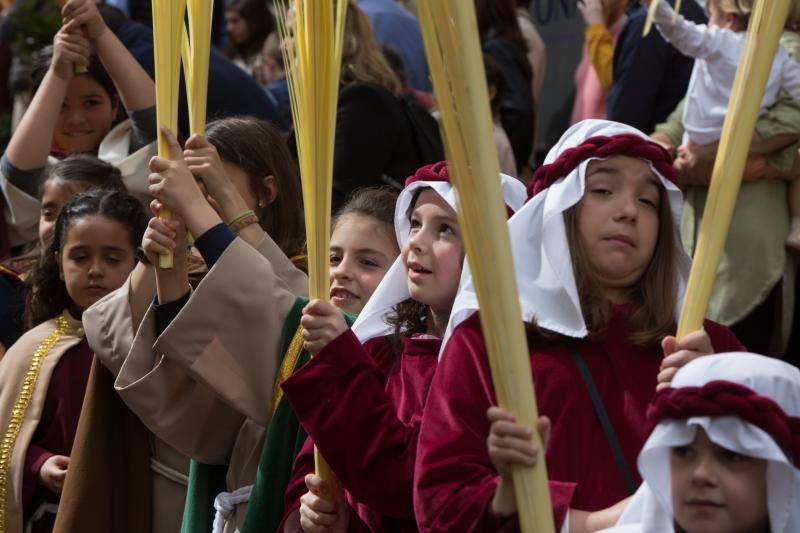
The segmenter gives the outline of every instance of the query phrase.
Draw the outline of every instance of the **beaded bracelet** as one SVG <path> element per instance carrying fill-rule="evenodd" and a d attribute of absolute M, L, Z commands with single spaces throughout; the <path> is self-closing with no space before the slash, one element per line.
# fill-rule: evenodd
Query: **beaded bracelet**
<path fill-rule="evenodd" d="M 253 210 L 247 210 L 234 218 L 228 225 L 232 232 L 237 233 L 246 227 L 252 224 L 260 222 Z"/>

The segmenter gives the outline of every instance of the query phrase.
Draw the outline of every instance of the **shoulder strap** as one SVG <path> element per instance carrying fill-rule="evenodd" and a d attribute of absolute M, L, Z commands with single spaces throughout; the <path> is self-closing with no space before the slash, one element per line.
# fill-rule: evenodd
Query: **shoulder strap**
<path fill-rule="evenodd" d="M 596 415 L 600 423 L 617 465 L 629 495 L 633 495 L 636 491 L 636 485 L 629 465 L 624 455 L 609 418 L 594 380 L 584 359 L 576 347 L 571 343 L 567 341 L 566 346 L 571 356 L 577 367 L 591 399 Z"/>

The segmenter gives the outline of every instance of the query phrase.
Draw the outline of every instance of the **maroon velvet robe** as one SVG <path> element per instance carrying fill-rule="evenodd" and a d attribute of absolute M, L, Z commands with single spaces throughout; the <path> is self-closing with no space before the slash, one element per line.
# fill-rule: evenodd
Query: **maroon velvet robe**
<path fill-rule="evenodd" d="M 423 420 L 418 448 L 414 497 L 415 510 L 420 530 L 429 532 L 518 530 L 517 517 L 501 520 L 491 512 L 490 505 L 499 478 L 489 458 L 486 441 L 490 427 L 486 412 L 496 401 L 479 319 L 476 313 L 456 329 L 446 347 L 431 388 Z M 628 495 L 606 438 L 596 417 L 590 397 L 574 362 L 563 343 L 556 342 L 535 342 L 530 357 L 539 413 L 553 421 L 546 456 L 554 512 L 559 528 L 568 507 L 590 511 L 599 510 L 618 502 Z M 627 320 L 622 309 L 616 308 L 603 342 L 575 341 L 575 345 L 587 363 L 631 470 L 636 474 L 636 458 L 646 439 L 646 408 L 655 392 L 656 380 L 662 358 L 661 349 L 637 347 L 627 341 Z M 742 346 L 728 329 L 706 320 L 705 327 L 717 352 L 743 350 Z M 575 484 L 570 504 L 569 484 Z"/>
<path fill-rule="evenodd" d="M 437 363 L 441 340 L 437 338 L 415 337 L 403 339 L 402 353 L 396 354 L 388 337 L 373 339 L 362 345 L 350 329 L 331 343 L 308 363 L 281 385 L 309 437 L 296 461 L 292 480 L 286 492 L 287 516 L 299 507 L 299 498 L 307 491 L 303 477 L 313 471 L 312 441 L 316 444 L 341 482 L 350 506 L 350 531 L 416 531 L 412 500 L 413 474 L 418 434 L 428 391 Z"/>
<path fill-rule="evenodd" d="M 64 353 L 54 369 L 48 387 L 40 419 L 26 454 L 23 478 L 23 493 L 24 521 L 28 521 L 33 513 L 44 503 L 58 504 L 60 496 L 38 483 L 39 471 L 46 460 L 55 455 L 70 456 L 80 415 L 92 360 L 93 354 L 85 339 Z M 55 520 L 55 515 L 46 513 L 41 519 L 34 523 L 32 529 L 33 533 L 51 531 Z"/>

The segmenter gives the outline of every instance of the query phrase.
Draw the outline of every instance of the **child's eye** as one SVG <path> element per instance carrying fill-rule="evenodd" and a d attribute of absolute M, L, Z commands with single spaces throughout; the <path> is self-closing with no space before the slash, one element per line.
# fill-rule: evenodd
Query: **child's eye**
<path fill-rule="evenodd" d="M 640 198 L 640 202 L 648 206 L 653 208 L 657 207 L 655 202 L 649 199 L 645 198 Z"/>
<path fill-rule="evenodd" d="M 672 452 L 673 456 L 683 459 L 689 459 L 693 457 L 695 453 L 694 449 L 690 446 L 678 446 L 672 448 Z"/>
<path fill-rule="evenodd" d="M 335 266 L 339 264 L 341 261 L 341 257 L 337 255 L 333 254 L 331 254 L 329 259 L 330 263 L 331 266 Z"/>
<path fill-rule="evenodd" d="M 53 221 L 55 218 L 55 211 L 51 209 L 46 209 L 41 212 L 41 216 L 44 220 L 49 221 Z"/>
<path fill-rule="evenodd" d="M 608 189 L 603 187 L 595 187 L 589 190 L 594 194 L 603 195 L 610 195 L 611 193 L 612 192 Z"/>
<path fill-rule="evenodd" d="M 95 107 L 101 105 L 102 102 L 99 100 L 86 100 L 85 102 L 85 106 L 91 108 L 91 107 Z"/>
<path fill-rule="evenodd" d="M 410 227 L 413 231 L 413 229 L 417 229 L 421 227 L 421 223 L 419 220 L 415 219 L 411 219 L 410 222 Z"/>
<path fill-rule="evenodd" d="M 449 235 L 455 235 L 455 231 L 450 225 L 446 224 L 442 224 L 439 229 L 440 232 Z"/>
<path fill-rule="evenodd" d="M 736 464 L 742 464 L 750 462 L 751 458 L 733 451 L 725 449 L 723 449 L 721 453 L 723 459 L 728 462 Z"/>
<path fill-rule="evenodd" d="M 115 256 L 108 256 L 106 259 L 109 263 L 116 264 L 120 262 L 122 260 L 121 259 Z"/>
<path fill-rule="evenodd" d="M 363 265 L 367 267 L 374 268 L 381 266 L 375 261 L 371 259 L 367 258 L 364 258 L 359 262 Z"/>

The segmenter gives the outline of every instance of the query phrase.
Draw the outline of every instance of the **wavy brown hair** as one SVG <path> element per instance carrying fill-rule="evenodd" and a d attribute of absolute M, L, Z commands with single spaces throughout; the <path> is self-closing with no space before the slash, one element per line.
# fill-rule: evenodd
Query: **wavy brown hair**
<path fill-rule="evenodd" d="M 401 82 L 384 56 L 380 47 L 374 38 L 372 24 L 368 16 L 358 6 L 356 0 L 348 0 L 343 48 L 342 52 L 341 83 L 346 84 L 357 82 L 380 85 L 398 96 L 402 90 Z"/>
<path fill-rule="evenodd" d="M 673 334 L 676 326 L 674 316 L 677 293 L 676 285 L 678 250 L 674 235 L 674 224 L 666 190 L 660 185 L 658 218 L 659 222 L 657 243 L 649 265 L 638 282 L 626 292 L 626 298 L 635 310 L 629 320 L 629 331 L 628 340 L 635 345 L 646 346 L 657 346 L 664 336 Z M 611 305 L 591 267 L 578 230 L 578 221 L 582 205 L 580 202 L 564 212 L 566 232 L 577 289 L 584 318 L 589 331 L 588 340 L 598 341 L 604 338 L 612 313 Z M 528 325 L 529 332 L 534 338 L 559 339 L 560 335 L 539 327 L 534 319 Z"/>

